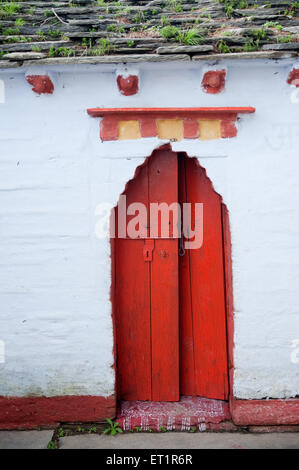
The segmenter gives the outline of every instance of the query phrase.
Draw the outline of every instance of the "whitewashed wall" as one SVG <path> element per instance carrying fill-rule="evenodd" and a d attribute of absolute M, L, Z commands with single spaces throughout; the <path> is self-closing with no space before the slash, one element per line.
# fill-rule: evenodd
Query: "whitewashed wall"
<path fill-rule="evenodd" d="M 110 248 L 108 240 L 100 240 L 95 237 L 96 207 L 101 202 L 115 203 L 137 167 L 161 142 L 156 138 L 141 141 L 101 142 L 99 138 L 99 119 L 90 118 L 85 111 L 88 107 L 256 106 L 256 114 L 242 117 L 238 124 L 238 136 L 233 139 L 206 142 L 188 141 L 173 144 L 173 149 L 187 151 L 190 156 L 197 156 L 229 209 L 233 249 L 233 281 L 235 312 L 235 366 L 234 395 L 241 398 L 292 397 L 299 393 L 299 368 L 292 342 L 299 338 L 299 154 L 299 97 L 285 81 L 294 64 L 290 60 L 278 61 L 225 62 L 214 68 L 227 67 L 226 91 L 218 95 L 206 95 L 201 89 L 202 74 L 213 64 L 145 64 L 138 66 L 140 77 L 140 94 L 125 98 L 116 91 L 115 66 L 64 66 L 0 71 L 2 98 L 0 102 L 0 209 L 1 216 L 0 270 L 0 340 L 5 342 L 5 362 L 0 364 L 0 396 L 85 394 L 109 396 L 114 393 L 113 346 L 110 295 Z M 25 73 L 48 73 L 53 79 L 55 90 L 52 96 L 37 96 L 25 80 Z"/>

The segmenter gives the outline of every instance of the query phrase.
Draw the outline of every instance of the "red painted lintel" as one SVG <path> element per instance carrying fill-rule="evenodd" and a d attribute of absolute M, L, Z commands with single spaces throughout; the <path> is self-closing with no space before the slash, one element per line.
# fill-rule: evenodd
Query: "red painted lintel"
<path fill-rule="evenodd" d="M 166 115 L 180 116 L 183 117 L 193 115 L 202 115 L 207 117 L 219 114 L 220 113 L 224 115 L 239 114 L 250 114 L 256 112 L 254 107 L 195 107 L 193 108 L 90 108 L 86 110 L 88 114 L 93 117 L 102 117 L 114 115 L 130 116 L 131 115 L 159 115 L 157 116 Z"/>

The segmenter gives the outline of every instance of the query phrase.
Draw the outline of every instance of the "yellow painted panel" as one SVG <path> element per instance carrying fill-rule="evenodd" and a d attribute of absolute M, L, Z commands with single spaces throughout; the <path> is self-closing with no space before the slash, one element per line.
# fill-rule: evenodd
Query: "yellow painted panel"
<path fill-rule="evenodd" d="M 183 139 L 184 133 L 183 120 L 177 119 L 159 119 L 157 121 L 158 137 L 161 139 L 173 139 L 178 141 Z"/>
<path fill-rule="evenodd" d="M 221 137 L 221 131 L 220 120 L 199 120 L 199 139 L 202 140 L 207 140 L 220 139 Z"/>
<path fill-rule="evenodd" d="M 132 121 L 120 121 L 118 124 L 119 136 L 119 140 L 132 140 L 139 139 L 141 138 L 141 134 L 139 125 L 139 121 L 135 120 L 130 120 Z"/>

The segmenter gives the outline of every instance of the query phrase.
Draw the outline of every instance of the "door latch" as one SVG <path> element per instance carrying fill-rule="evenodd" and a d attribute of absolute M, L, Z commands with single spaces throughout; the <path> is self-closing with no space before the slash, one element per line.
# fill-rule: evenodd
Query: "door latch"
<path fill-rule="evenodd" d="M 143 249 L 143 253 L 144 261 L 149 262 L 153 261 L 152 260 L 152 255 L 154 248 L 154 239 L 145 239 L 144 247 Z"/>

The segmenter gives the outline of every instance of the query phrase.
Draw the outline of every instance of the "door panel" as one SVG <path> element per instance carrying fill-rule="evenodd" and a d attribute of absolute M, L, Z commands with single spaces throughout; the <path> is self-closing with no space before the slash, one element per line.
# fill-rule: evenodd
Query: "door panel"
<path fill-rule="evenodd" d="M 180 281 L 181 307 L 181 353 L 180 357 L 182 370 L 181 393 L 219 399 L 227 399 L 228 393 L 227 362 L 226 327 L 223 256 L 222 221 L 221 198 L 213 189 L 210 181 L 207 177 L 204 170 L 197 163 L 195 159 L 184 158 L 185 178 L 185 196 L 187 201 L 192 203 L 199 202 L 203 203 L 203 244 L 201 248 L 186 251 L 187 259 L 181 259 L 180 264 L 181 276 Z M 194 372 L 190 372 L 193 357 Z"/>
<path fill-rule="evenodd" d="M 151 318 L 152 340 L 152 400 L 157 401 L 179 401 L 179 338 L 178 323 L 179 319 L 178 292 L 178 239 L 161 239 L 161 226 L 159 222 L 158 232 L 159 238 L 155 240 L 155 248 L 153 254 L 153 261 L 151 265 Z M 151 158 L 149 164 L 149 202 L 154 203 L 163 203 L 171 204 L 178 201 L 178 179 L 177 154 L 169 151 L 157 151 Z M 173 233 L 172 219 L 171 218 L 170 237 Z M 154 220 L 150 219 L 150 227 L 154 225 Z"/>
<path fill-rule="evenodd" d="M 177 239 L 161 239 L 159 229 L 158 238 L 151 240 L 116 239 L 115 247 L 116 255 L 115 308 L 117 335 L 117 362 L 119 380 L 118 392 L 121 399 L 134 400 L 174 401 L 179 400 L 179 355 L 178 322 L 179 313 L 178 302 L 178 266 Z M 132 202 L 143 202 L 149 208 L 149 202 L 159 202 L 177 201 L 177 158 L 174 152 L 157 151 L 141 169 L 137 178 L 131 181 L 126 190 L 127 206 Z M 152 261 L 145 261 L 144 256 L 144 247 L 153 243 Z"/>
<path fill-rule="evenodd" d="M 115 238 L 115 319 L 117 343 L 117 362 L 118 374 L 117 381 L 118 395 L 126 400 L 151 400 L 151 331 L 150 308 L 150 268 L 149 263 L 145 263 L 143 257 L 144 239 L 135 240 L 128 238 Z M 137 201 L 142 202 L 148 207 L 148 166 L 142 166 L 137 178 L 129 182 L 126 192 L 127 206 Z M 118 234 L 118 210 L 116 210 L 116 234 Z M 127 222 L 133 217 L 128 216 Z"/>

